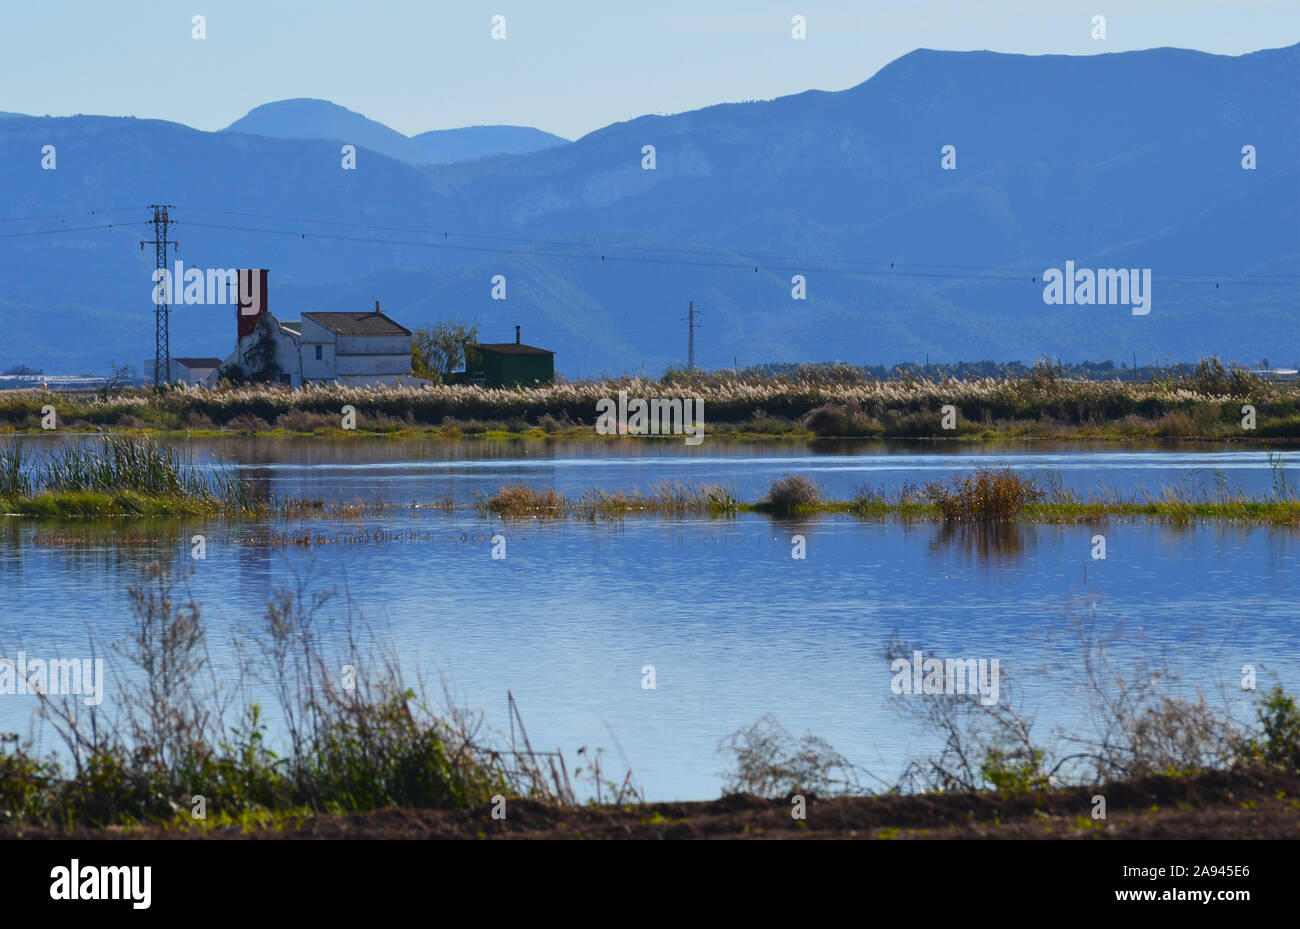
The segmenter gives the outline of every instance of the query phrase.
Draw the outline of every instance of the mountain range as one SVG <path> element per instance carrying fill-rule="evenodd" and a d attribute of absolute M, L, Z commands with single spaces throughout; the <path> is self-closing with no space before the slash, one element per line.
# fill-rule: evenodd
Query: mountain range
<path fill-rule="evenodd" d="M 258 108 L 219 133 L 135 118 L 6 116 L 0 130 L 0 368 L 19 363 L 63 371 L 98 370 L 152 355 L 153 326 L 149 203 L 173 204 L 174 260 L 199 268 L 269 267 L 271 311 L 286 319 L 313 310 L 382 309 L 410 328 L 446 318 L 478 322 L 484 341 L 508 341 L 518 323 L 525 342 L 555 350 L 557 368 L 572 375 L 660 369 L 687 358 L 689 305 L 697 311 L 696 359 L 708 367 L 791 361 L 1032 360 L 1040 356 L 1147 363 L 1209 355 L 1290 365 L 1300 358 L 1300 44 L 1234 57 L 1168 48 L 1080 57 L 918 50 L 895 61 L 858 86 L 617 122 L 571 142 L 521 127 L 478 127 L 408 136 L 326 101 L 283 101 Z M 1151 312 L 1135 316 L 1127 305 L 1045 304 L 1043 275 L 1068 263 L 1080 269 L 1151 269 Z M 172 354 L 226 356 L 235 337 L 231 307 L 181 306 L 172 310 Z M 340 145 L 356 145 L 356 168 L 344 169 Z M 41 168 L 46 145 L 56 146 L 56 169 Z"/>
<path fill-rule="evenodd" d="M 257 107 L 223 130 L 283 139 L 329 139 L 364 148 L 413 165 L 453 163 L 500 154 L 521 154 L 564 144 L 567 139 L 529 127 L 507 126 L 478 126 L 447 130 L 434 130 L 407 137 L 383 124 L 328 101 L 301 98 L 274 102 Z"/>

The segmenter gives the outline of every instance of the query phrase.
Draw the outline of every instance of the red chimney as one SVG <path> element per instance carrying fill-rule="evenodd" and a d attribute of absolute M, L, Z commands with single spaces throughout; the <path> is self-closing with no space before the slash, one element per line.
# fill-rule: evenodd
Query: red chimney
<path fill-rule="evenodd" d="M 242 339 L 254 332 L 259 321 L 268 311 L 268 269 L 241 269 L 237 271 L 238 280 L 237 309 L 237 339 Z"/>

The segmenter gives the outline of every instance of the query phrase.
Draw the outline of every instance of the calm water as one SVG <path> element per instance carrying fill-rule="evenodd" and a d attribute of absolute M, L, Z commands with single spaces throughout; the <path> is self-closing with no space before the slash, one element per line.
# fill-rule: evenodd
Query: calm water
<path fill-rule="evenodd" d="M 985 467 L 1008 466 L 1079 491 L 1157 492 L 1166 487 L 1212 491 L 1220 479 L 1231 489 L 1259 495 L 1271 491 L 1275 474 L 1267 451 L 1193 443 L 1078 445 L 1050 443 L 980 444 L 843 440 L 743 443 L 714 440 L 692 448 L 677 439 L 656 440 L 632 438 L 604 441 L 573 439 L 461 440 L 386 439 L 360 436 L 343 439 L 229 437 L 171 441 L 201 466 L 226 461 L 275 494 L 352 501 L 430 502 L 450 495 L 465 503 L 504 484 L 522 481 L 574 494 L 590 489 L 648 489 L 662 481 L 728 483 L 749 499 L 766 493 L 769 479 L 789 473 L 808 473 L 834 497 L 848 498 L 863 484 L 890 490 Z M 1300 485 L 1300 447 L 1281 452 L 1292 487 Z M 86 438 L 37 435 L 23 440 L 38 449 Z"/>
<path fill-rule="evenodd" d="M 9 520 L 0 526 L 0 651 L 84 656 L 91 636 L 103 646 L 123 637 L 130 615 L 126 590 L 149 560 L 163 559 L 189 572 L 188 587 L 204 608 L 216 663 L 234 686 L 235 636 L 256 626 L 270 588 L 302 579 L 312 591 L 343 588 L 397 650 L 408 672 L 451 684 L 458 703 L 484 710 L 489 728 L 507 729 L 506 691 L 514 692 L 535 748 L 562 748 L 571 761 L 578 746 L 606 747 L 608 768 L 629 765 L 651 799 L 716 797 L 728 759 L 715 751 L 728 734 L 770 713 L 794 734 L 816 733 L 857 764 L 890 781 L 930 742 L 899 710 L 884 649 L 894 635 L 946 657 L 996 658 L 1043 736 L 1054 726 L 1087 729 L 1073 623 L 1088 615 L 1117 636 L 1114 657 L 1167 660 L 1184 681 L 1245 707 L 1238 684 L 1246 663 L 1296 689 L 1300 681 L 1300 532 L 1259 527 L 1173 527 L 1115 520 L 1104 526 L 1025 526 L 993 535 L 945 531 L 942 526 L 826 517 L 794 522 L 753 515 L 729 519 L 630 519 L 617 523 L 504 523 L 467 509 L 447 515 L 402 511 L 391 518 L 265 526 L 164 521 L 49 523 Z M 1125 491 L 1189 483 L 1212 487 L 1216 469 L 1235 487 L 1267 492 L 1273 477 L 1266 454 L 1252 451 L 980 447 L 751 445 L 546 442 L 273 441 L 228 439 L 190 446 L 199 458 L 233 460 L 278 493 L 340 499 L 435 500 L 449 493 L 463 500 L 519 478 L 565 490 L 647 488 L 659 480 L 726 481 L 751 498 L 782 473 L 809 473 L 837 496 L 865 483 L 892 488 L 990 464 L 1059 475 L 1068 487 Z M 27 732 L 34 698 L 0 696 L 0 729 Z M 309 547 L 267 545 L 272 532 L 306 532 L 330 541 Z M 189 559 L 189 538 L 197 531 L 208 538 L 206 560 Z M 1107 560 L 1091 559 L 1091 537 L 1106 534 Z M 507 558 L 491 559 L 492 535 L 506 536 Z M 790 557 L 795 534 L 806 537 L 806 560 Z M 640 686 L 646 664 L 655 666 L 656 690 Z"/>

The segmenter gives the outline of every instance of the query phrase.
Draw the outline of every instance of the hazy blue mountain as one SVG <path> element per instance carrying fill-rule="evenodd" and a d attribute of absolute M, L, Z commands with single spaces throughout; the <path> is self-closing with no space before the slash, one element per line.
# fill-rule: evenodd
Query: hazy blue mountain
<path fill-rule="evenodd" d="M 239 132 L 280 139 L 329 139 L 371 150 L 411 164 L 420 164 L 429 160 L 425 149 L 403 134 L 367 117 L 326 100 L 298 98 L 269 103 L 255 108 L 226 128 L 225 132 Z"/>
<path fill-rule="evenodd" d="M 499 154 L 524 154 L 564 144 L 569 140 L 533 127 L 504 126 L 477 126 L 445 130 L 435 130 L 412 136 L 412 140 L 424 147 L 432 156 L 429 162 L 440 164 L 468 161 Z"/>
<path fill-rule="evenodd" d="M 421 167 L 352 139 L 362 150 L 357 171 L 342 171 L 337 141 L 204 132 L 167 122 L 106 117 L 11 117 L 0 126 L 0 218 L 81 214 L 0 226 L 0 368 L 21 362 L 50 371 L 98 369 L 152 354 L 151 248 L 141 251 L 148 203 L 173 203 L 178 255 L 190 267 L 270 267 L 270 309 L 285 319 L 307 311 L 382 308 L 408 327 L 445 317 L 479 320 L 485 339 L 508 340 L 519 323 L 526 342 L 553 349 L 564 372 L 657 370 L 686 356 L 688 300 L 701 311 L 696 360 L 704 366 L 835 359 L 874 364 L 910 360 L 1085 358 L 1145 363 L 1210 354 L 1289 365 L 1300 355 L 1300 51 L 1300 45 L 1232 57 L 1169 49 L 1078 57 L 917 50 L 857 87 L 629 120 L 544 150 Z M 1151 268 L 1152 312 L 1134 317 L 1127 306 L 1047 306 L 1042 300 L 1044 271 L 1071 260 L 1080 268 Z M 225 356 L 234 340 L 232 308 L 185 306 L 173 315 L 173 354 Z M 58 170 L 41 171 L 39 151 L 57 145 Z M 506 276 L 507 300 L 491 300 L 492 277 Z M 944 145 L 956 146 L 957 170 L 940 169 Z M 790 297 L 794 275 L 806 277 L 807 300 Z M 1255 146 L 1257 170 L 1241 168 L 1245 145 Z M 655 145 L 655 170 L 641 167 L 645 145 Z"/>
<path fill-rule="evenodd" d="M 436 130 L 409 137 L 365 116 L 325 100 L 299 98 L 269 103 L 258 107 L 223 130 L 284 139 L 328 139 L 352 144 L 414 165 L 452 163 L 503 154 L 523 154 L 563 144 L 568 140 L 534 128 L 517 126 L 477 126 L 446 130 Z"/>

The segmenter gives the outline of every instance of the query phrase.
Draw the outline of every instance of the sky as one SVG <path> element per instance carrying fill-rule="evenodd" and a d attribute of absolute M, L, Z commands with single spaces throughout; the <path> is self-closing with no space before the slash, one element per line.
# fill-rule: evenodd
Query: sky
<path fill-rule="evenodd" d="M 293 97 L 325 98 L 406 133 L 487 124 L 530 125 L 571 138 L 641 115 L 679 112 L 723 102 L 772 98 L 811 89 L 840 90 L 859 84 L 894 59 L 916 48 L 1080 55 L 1172 46 L 1233 55 L 1300 42 L 1300 0 L 1123 0 L 874 0 L 854 2 L 650 0 L 440 2 L 436 0 L 308 0 L 49 0 L 0 6 L 0 111 L 45 115 L 124 115 L 171 120 L 204 130 L 220 130 L 260 104 Z M 791 38 L 793 16 L 805 17 L 807 39 Z M 1106 39 L 1092 38 L 1095 15 L 1106 16 Z M 505 16 L 505 39 L 492 39 L 492 18 Z M 193 38 L 193 16 L 205 17 L 206 38 Z"/>

